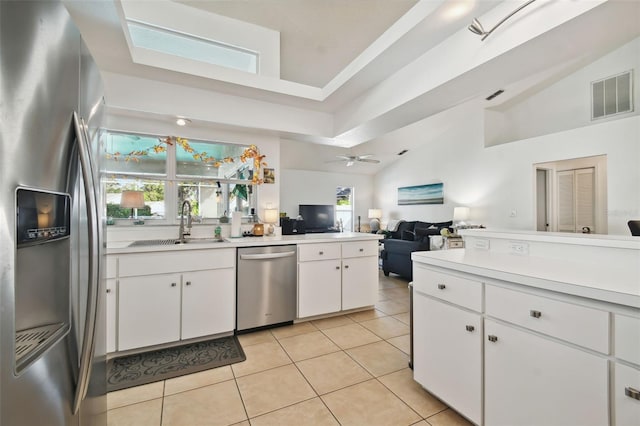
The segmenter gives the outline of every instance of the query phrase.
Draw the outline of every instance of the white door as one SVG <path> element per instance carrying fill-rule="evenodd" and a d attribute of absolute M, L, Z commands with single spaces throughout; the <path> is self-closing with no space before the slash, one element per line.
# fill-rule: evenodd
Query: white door
<path fill-rule="evenodd" d="M 606 359 L 502 324 L 485 318 L 485 337 L 484 341 L 485 355 L 485 426 L 528 426 L 605 425 L 609 424 L 608 403 L 608 365 Z"/>
<path fill-rule="evenodd" d="M 115 278 L 105 279 L 106 289 L 106 321 L 107 319 L 106 328 L 106 349 L 108 353 L 117 351 L 117 344 L 116 340 L 117 334 L 117 281 Z"/>
<path fill-rule="evenodd" d="M 377 256 L 367 256 L 362 257 L 342 259 L 342 309 L 344 310 L 375 305 L 377 300 L 378 282 L 378 260 Z"/>
<path fill-rule="evenodd" d="M 233 331 L 235 322 L 235 270 L 231 268 L 184 273 L 182 277 L 182 322 L 181 339 L 186 339 Z"/>
<path fill-rule="evenodd" d="M 429 391 L 475 423 L 481 425 L 482 415 L 482 316 L 430 298 L 418 292 L 414 292 L 414 379 Z"/>
<path fill-rule="evenodd" d="M 180 274 L 162 274 L 145 276 L 120 278 L 118 296 L 118 347 L 119 351 L 176 341 L 180 340 Z"/>
<path fill-rule="evenodd" d="M 338 258 L 333 260 L 306 262 L 300 262 L 298 268 L 299 273 L 298 278 L 298 317 L 300 318 L 341 311 L 341 262 Z"/>
<path fill-rule="evenodd" d="M 595 191 L 594 168 L 584 168 L 586 169 L 566 170 L 557 172 L 558 216 L 558 231 L 563 232 L 576 232 L 595 233 Z"/>

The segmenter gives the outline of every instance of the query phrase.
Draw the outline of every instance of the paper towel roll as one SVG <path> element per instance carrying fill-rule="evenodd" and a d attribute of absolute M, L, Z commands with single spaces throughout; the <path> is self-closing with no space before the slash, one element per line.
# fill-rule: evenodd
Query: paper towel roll
<path fill-rule="evenodd" d="M 231 237 L 241 237 L 242 235 L 241 229 L 242 219 L 242 212 L 236 211 L 232 213 L 231 235 Z"/>

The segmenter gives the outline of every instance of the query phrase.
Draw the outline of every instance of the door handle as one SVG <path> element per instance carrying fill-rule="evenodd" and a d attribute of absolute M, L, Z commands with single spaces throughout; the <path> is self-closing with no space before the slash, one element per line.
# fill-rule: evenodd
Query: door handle
<path fill-rule="evenodd" d="M 244 254 L 240 255 L 240 260 L 259 260 L 272 259 L 288 257 L 295 255 L 296 254 L 295 250 L 290 252 L 275 253 L 257 254 Z"/>
<path fill-rule="evenodd" d="M 77 382 L 72 410 L 73 414 L 77 413 L 87 393 L 92 360 L 95 348 L 96 325 L 99 305 L 101 300 L 99 264 L 101 240 L 101 230 L 99 226 L 98 203 L 95 188 L 95 181 L 92 168 L 90 148 L 84 120 L 80 119 L 74 110 L 73 115 L 73 122 L 76 135 L 78 155 L 80 162 L 87 211 L 88 239 L 88 268 L 89 284 L 87 290 L 87 305 L 82 345 L 80 352 L 80 362 Z"/>

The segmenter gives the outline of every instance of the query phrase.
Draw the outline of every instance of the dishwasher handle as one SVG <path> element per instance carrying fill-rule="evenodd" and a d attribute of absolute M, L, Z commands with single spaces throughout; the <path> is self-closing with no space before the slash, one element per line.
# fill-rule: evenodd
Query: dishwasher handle
<path fill-rule="evenodd" d="M 253 254 L 241 254 L 240 257 L 241 260 L 259 260 L 272 259 L 290 257 L 295 255 L 297 253 L 294 251 L 287 252 L 275 253 Z"/>

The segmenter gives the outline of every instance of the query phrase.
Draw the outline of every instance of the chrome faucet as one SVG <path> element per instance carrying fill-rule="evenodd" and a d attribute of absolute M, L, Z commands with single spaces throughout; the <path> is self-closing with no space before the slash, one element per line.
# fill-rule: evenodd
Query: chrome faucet
<path fill-rule="evenodd" d="M 192 208 L 191 204 L 188 200 L 184 200 L 181 206 L 180 212 L 181 214 L 180 224 L 179 231 L 179 237 L 180 243 L 185 243 L 186 239 L 185 236 L 191 236 L 190 232 L 192 227 L 192 214 L 191 216 Z M 184 220 L 185 212 L 184 214 L 185 206 L 188 206 L 186 227 L 189 231 L 185 231 L 185 225 Z"/>

